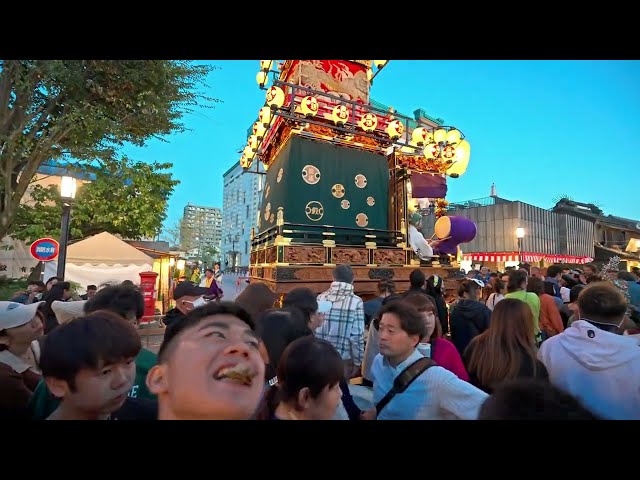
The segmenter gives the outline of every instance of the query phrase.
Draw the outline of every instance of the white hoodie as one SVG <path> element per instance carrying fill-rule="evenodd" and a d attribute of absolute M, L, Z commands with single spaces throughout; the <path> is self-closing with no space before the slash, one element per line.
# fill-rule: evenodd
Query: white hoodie
<path fill-rule="evenodd" d="M 640 419 L 640 346 L 637 338 L 619 335 L 601 330 L 584 320 L 577 320 L 562 333 L 550 338 L 541 344 L 538 357 L 548 370 L 551 383 L 569 393 L 578 399 L 595 414 L 607 419 L 616 419 L 621 420 Z"/>

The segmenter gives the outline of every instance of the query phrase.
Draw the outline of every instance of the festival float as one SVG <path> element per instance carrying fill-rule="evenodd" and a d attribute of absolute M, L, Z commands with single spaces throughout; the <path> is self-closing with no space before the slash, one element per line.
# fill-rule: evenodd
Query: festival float
<path fill-rule="evenodd" d="M 446 215 L 447 178 L 458 178 L 465 172 L 470 158 L 470 145 L 460 129 L 406 117 L 390 108 L 382 110 L 369 100 L 372 81 L 388 64 L 388 60 L 262 60 L 256 80 L 265 93 L 265 103 L 260 110 L 239 162 L 246 172 L 264 175 L 261 203 L 255 228 L 251 231 L 250 282 L 265 282 L 279 295 L 303 285 L 319 293 L 330 286 L 334 265 L 345 263 L 352 266 L 355 276 L 355 292 L 365 298 L 375 294 L 378 280 L 393 277 L 400 291 L 409 288 L 409 273 L 416 268 L 422 269 L 427 277 L 434 274 L 443 278 L 448 288 L 452 288 L 450 280 L 459 277 L 460 244 L 474 240 L 476 225 L 468 219 Z M 420 230 L 423 216 L 436 215 L 435 231 L 426 235 Z"/>

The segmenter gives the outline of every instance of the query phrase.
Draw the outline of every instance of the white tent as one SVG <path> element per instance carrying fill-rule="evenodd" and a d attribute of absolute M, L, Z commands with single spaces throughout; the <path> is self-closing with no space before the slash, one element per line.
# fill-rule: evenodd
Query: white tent
<path fill-rule="evenodd" d="M 103 232 L 68 246 L 65 273 L 65 280 L 79 283 L 81 288 L 79 293 L 83 293 L 86 286 L 92 284 L 97 285 L 114 282 L 119 283 L 125 280 L 129 280 L 136 284 L 140 283 L 139 272 L 152 271 L 153 259 L 139 250 L 107 232 Z M 57 274 L 57 260 L 46 262 L 44 278 L 47 279 Z"/>
<path fill-rule="evenodd" d="M 8 278 L 26 278 L 31 272 L 38 262 L 30 253 L 30 244 L 16 240 L 6 235 L 0 242 L 0 276 L 5 276 Z"/>

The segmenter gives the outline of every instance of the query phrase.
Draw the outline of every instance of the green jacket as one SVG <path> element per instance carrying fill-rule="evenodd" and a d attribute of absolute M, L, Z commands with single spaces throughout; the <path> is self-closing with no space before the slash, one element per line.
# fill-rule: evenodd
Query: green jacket
<path fill-rule="evenodd" d="M 536 338 L 540 335 L 539 323 L 540 311 L 540 300 L 538 296 L 534 293 L 520 290 L 515 292 L 505 294 L 505 298 L 510 298 L 517 299 L 524 302 L 528 304 L 533 314 L 534 330 Z"/>
<path fill-rule="evenodd" d="M 157 397 L 149 391 L 146 384 L 146 377 L 148 372 L 157 362 L 157 354 L 143 348 L 135 358 L 136 368 L 136 375 L 132 389 L 129 393 L 129 397 L 152 399 Z M 28 405 L 33 420 L 43 420 L 50 416 L 58 407 L 61 400 L 51 394 L 45 382 L 41 379 L 31 397 Z"/>

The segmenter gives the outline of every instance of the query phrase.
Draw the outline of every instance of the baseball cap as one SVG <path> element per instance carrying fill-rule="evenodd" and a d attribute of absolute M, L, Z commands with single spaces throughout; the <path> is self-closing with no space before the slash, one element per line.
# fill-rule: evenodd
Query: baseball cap
<path fill-rule="evenodd" d="M 176 301 L 177 300 L 185 296 L 197 296 L 206 295 L 210 292 L 207 288 L 194 286 L 194 284 L 188 281 L 185 281 L 178 283 L 174 290 L 173 297 Z"/>
<path fill-rule="evenodd" d="M 84 306 L 88 301 L 83 300 L 81 301 L 52 301 L 51 307 L 60 325 L 67 323 L 76 318 L 84 316 Z"/>
<path fill-rule="evenodd" d="M 45 301 L 36 302 L 26 305 L 16 302 L 0 301 L 0 330 L 18 327 L 29 323 L 35 316 L 38 308 Z"/>
<path fill-rule="evenodd" d="M 326 314 L 327 313 L 331 310 L 332 306 L 332 302 L 325 300 L 321 300 L 319 301 L 318 302 L 318 308 L 317 312 L 322 314 Z"/>

